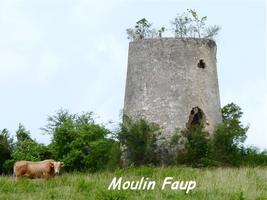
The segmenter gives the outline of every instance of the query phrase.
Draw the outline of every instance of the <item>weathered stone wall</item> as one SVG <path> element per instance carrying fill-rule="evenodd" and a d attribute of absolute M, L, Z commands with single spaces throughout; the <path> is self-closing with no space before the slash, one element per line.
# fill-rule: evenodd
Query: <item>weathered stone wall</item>
<path fill-rule="evenodd" d="M 221 121 L 219 92 L 216 63 L 216 43 L 210 40 L 198 39 L 186 39 L 186 40 L 171 38 L 163 38 L 161 39 L 147 39 L 130 42 L 129 46 L 128 59 L 127 79 L 126 86 L 124 108 L 124 113 L 132 117 L 138 117 L 142 116 L 150 122 L 155 122 L 161 126 L 165 135 L 168 136 L 174 132 L 175 128 L 185 128 L 189 119 L 190 111 L 195 107 L 199 107 L 204 113 L 207 121 L 206 128 L 208 131 L 212 132 L 217 124 Z M 205 62 L 205 68 L 198 67 L 198 64 L 201 59 Z"/>

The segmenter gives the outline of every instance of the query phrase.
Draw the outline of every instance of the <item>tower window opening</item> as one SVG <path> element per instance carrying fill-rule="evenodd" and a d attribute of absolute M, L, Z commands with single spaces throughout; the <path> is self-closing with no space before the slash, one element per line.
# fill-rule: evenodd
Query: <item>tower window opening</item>
<path fill-rule="evenodd" d="M 192 109 L 190 113 L 189 118 L 189 119 L 186 125 L 187 128 L 190 129 L 193 127 L 197 126 L 202 124 L 205 117 L 203 112 L 199 107 L 196 107 L 192 108 Z"/>
<path fill-rule="evenodd" d="M 206 66 L 206 64 L 203 59 L 200 59 L 197 65 L 198 67 L 204 69 Z"/>

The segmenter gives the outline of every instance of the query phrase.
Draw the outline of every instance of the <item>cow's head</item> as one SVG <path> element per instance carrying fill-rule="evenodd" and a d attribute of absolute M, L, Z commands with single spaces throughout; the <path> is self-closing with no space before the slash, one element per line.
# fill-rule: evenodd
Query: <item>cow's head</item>
<path fill-rule="evenodd" d="M 52 161 L 51 164 L 51 168 L 55 169 L 54 170 L 54 173 L 57 174 L 59 174 L 60 168 L 63 167 L 64 167 L 64 163 L 62 162 Z"/>

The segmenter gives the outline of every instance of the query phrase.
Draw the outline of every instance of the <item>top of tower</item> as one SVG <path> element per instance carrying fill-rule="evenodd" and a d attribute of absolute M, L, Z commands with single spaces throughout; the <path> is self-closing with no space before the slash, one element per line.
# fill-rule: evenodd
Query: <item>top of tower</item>
<path fill-rule="evenodd" d="M 187 12 L 182 13 L 177 15 L 171 23 L 171 28 L 165 28 L 164 26 L 160 28 L 156 28 L 152 27 L 152 23 L 150 23 L 145 17 L 137 21 L 134 27 L 126 29 L 127 34 L 129 39 L 132 41 L 148 39 L 152 39 L 156 38 L 159 39 L 163 38 L 163 34 L 166 32 L 172 32 L 174 38 L 183 39 L 188 41 L 195 40 L 200 41 L 213 40 L 218 34 L 220 27 L 216 25 L 210 26 L 206 24 L 207 20 L 207 16 L 200 17 L 196 11 L 192 9 L 187 9 Z M 217 46 L 214 44 L 210 46 Z"/>
<path fill-rule="evenodd" d="M 130 44 L 135 43 L 145 43 L 161 41 L 163 42 L 166 41 L 180 42 L 185 44 L 196 45 L 206 45 L 210 48 L 215 48 L 217 47 L 216 43 L 213 39 L 199 38 L 179 38 L 165 37 L 163 38 L 148 38 L 135 40 L 130 42 Z"/>

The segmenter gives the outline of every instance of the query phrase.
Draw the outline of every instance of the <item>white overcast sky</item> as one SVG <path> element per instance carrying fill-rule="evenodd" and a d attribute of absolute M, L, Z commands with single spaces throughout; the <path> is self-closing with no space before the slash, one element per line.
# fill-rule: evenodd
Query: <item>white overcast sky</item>
<path fill-rule="evenodd" d="M 266 9 L 264 0 L 217 1 L 209 0 L 184 1 L 174 0 L 133 0 L 129 1 L 101 0 L 0 0 L 0 129 L 7 128 L 13 135 L 19 123 L 23 124 L 39 142 L 49 143 L 49 136 L 41 134 L 40 128 L 46 124 L 47 116 L 55 114 L 60 108 L 65 108 L 74 113 L 84 111 L 93 111 L 99 117 L 98 121 L 105 122 L 112 121 L 119 122 L 123 104 L 127 65 L 128 41 L 126 36 L 125 29 L 134 25 L 138 19 L 145 17 L 157 27 L 168 26 L 177 13 L 182 13 L 188 8 L 196 9 L 200 15 L 208 15 L 208 23 L 220 25 L 222 29 L 217 40 L 218 51 L 217 60 L 221 102 L 222 106 L 232 101 L 242 107 L 244 114 L 242 120 L 244 124 L 250 124 L 247 143 L 262 148 L 267 148 L 266 133 L 265 97 L 266 92 L 265 71 L 266 20 L 265 15 Z"/>

